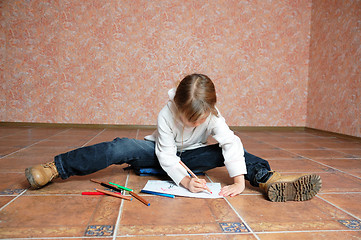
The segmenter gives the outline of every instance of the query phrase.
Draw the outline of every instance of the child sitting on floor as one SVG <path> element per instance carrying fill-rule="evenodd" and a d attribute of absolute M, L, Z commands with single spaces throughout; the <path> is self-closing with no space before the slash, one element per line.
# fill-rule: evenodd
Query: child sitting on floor
<path fill-rule="evenodd" d="M 245 185 L 245 179 L 249 181 L 252 186 L 260 187 L 266 194 L 271 201 L 286 201 L 290 200 L 301 201 L 308 200 L 317 194 L 321 187 L 321 181 L 320 176 L 313 174 L 305 174 L 294 176 L 284 176 L 276 172 L 272 172 L 268 162 L 245 151 L 241 141 L 229 128 L 216 106 L 216 92 L 213 82 L 204 74 L 193 74 L 185 77 L 180 83 L 176 89 L 172 89 L 168 92 L 169 101 L 159 113 L 157 123 L 157 130 L 151 135 L 142 140 L 123 138 L 117 138 L 109 142 L 105 142 L 81 148 L 56 156 L 53 162 L 30 167 L 25 170 L 26 177 L 33 188 L 40 188 L 59 176 L 64 180 L 74 175 L 85 175 L 90 174 L 114 164 L 130 164 L 134 169 L 149 168 L 162 168 L 177 185 L 181 185 L 192 192 L 199 192 L 205 190 L 206 184 L 204 179 L 191 178 L 184 167 L 180 164 L 180 160 L 193 171 L 205 171 L 217 167 L 225 166 L 230 176 L 233 180 L 233 184 L 223 187 L 219 194 L 224 197 L 237 195 L 243 192 Z M 210 135 L 219 143 L 207 146 L 206 141 Z"/>

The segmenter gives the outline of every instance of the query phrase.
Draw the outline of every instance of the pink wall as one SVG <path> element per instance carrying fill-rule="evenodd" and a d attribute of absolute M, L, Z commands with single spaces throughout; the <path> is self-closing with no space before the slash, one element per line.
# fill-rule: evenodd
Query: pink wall
<path fill-rule="evenodd" d="M 361 37 L 360 33 L 361 13 L 361 1 L 328 1 L 319 0 L 313 1 L 312 12 L 310 56 L 310 73 L 308 91 L 308 107 L 307 122 L 306 126 L 329 131 L 361 137 L 361 77 L 360 73 L 361 59 Z"/>
<path fill-rule="evenodd" d="M 155 124 L 157 114 L 167 100 L 167 90 L 175 85 L 186 74 L 197 72 L 205 73 L 213 79 L 218 90 L 219 102 L 218 106 L 230 125 L 241 126 L 305 126 L 307 111 L 307 92 L 311 11 L 311 0 L 295 1 L 199 1 L 170 0 L 166 1 L 107 1 L 95 0 L 91 1 L 49 0 L 30 1 L 2 0 L 1 5 L 1 98 L 0 121 L 21 122 L 119 124 Z"/>
<path fill-rule="evenodd" d="M 217 88 L 219 100 L 218 106 L 230 125 L 239 126 L 306 126 L 361 137 L 360 62 L 360 32 L 361 1 L 343 1 L 197 1 L 104 1 L 97 0 L 89 1 L 15 1 L 5 0 L 0 2 L 0 67 L 1 71 L 0 100 L 0 121 L 24 122 L 119 124 L 155 124 L 157 114 L 167 99 L 166 91 L 185 75 L 194 72 L 205 73 L 213 79 Z"/>

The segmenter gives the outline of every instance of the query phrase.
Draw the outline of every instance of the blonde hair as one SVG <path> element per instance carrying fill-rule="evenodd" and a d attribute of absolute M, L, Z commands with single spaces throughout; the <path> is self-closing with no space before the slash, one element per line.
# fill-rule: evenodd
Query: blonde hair
<path fill-rule="evenodd" d="M 216 101 L 217 101 L 215 87 L 213 83 L 208 76 L 201 74 L 196 73 L 187 76 L 180 82 L 176 90 L 174 101 L 179 112 L 190 122 L 196 122 L 199 118 L 211 113 L 212 115 L 218 116 L 218 113 L 215 107 Z"/>

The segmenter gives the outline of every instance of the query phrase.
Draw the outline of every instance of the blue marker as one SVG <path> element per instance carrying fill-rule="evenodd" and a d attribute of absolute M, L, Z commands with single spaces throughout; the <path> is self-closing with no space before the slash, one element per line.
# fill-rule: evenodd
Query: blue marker
<path fill-rule="evenodd" d="M 156 195 L 167 197 L 171 198 L 175 198 L 175 196 L 170 194 L 168 194 L 156 192 L 145 190 L 141 190 L 142 193 L 146 193 Z"/>

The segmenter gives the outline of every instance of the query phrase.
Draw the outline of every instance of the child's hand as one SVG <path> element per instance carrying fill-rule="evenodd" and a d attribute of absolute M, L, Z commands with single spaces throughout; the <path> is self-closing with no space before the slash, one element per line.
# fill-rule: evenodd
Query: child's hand
<path fill-rule="evenodd" d="M 237 195 L 243 192 L 245 188 L 245 183 L 243 174 L 234 178 L 234 184 L 223 187 L 220 192 L 219 195 L 225 197 L 230 196 L 232 197 Z"/>
<path fill-rule="evenodd" d="M 191 178 L 191 182 L 190 180 L 189 185 L 188 187 L 189 191 L 194 192 L 192 193 L 200 192 L 204 191 L 206 188 L 205 189 L 206 183 L 207 182 L 203 179 L 201 179 Z"/>
<path fill-rule="evenodd" d="M 191 192 L 195 193 L 197 192 L 201 192 L 205 190 L 206 190 L 206 181 L 203 179 L 199 179 L 195 178 L 185 177 L 181 182 L 181 184 L 185 187 Z"/>

